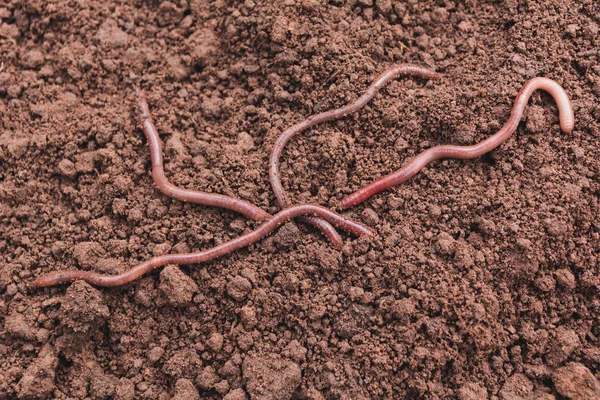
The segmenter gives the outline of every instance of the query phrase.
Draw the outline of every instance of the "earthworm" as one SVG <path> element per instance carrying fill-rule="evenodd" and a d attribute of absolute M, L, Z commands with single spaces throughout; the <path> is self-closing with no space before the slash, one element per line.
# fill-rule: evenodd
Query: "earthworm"
<path fill-rule="evenodd" d="M 199 191 L 185 189 L 175 186 L 168 181 L 164 173 L 163 162 L 163 156 L 158 133 L 152 121 L 146 99 L 145 92 L 136 87 L 138 98 L 138 116 L 149 145 L 152 164 L 152 176 L 155 183 L 163 194 L 181 201 L 224 208 L 238 212 L 254 220 L 263 220 L 271 218 L 271 215 L 254 205 L 245 201 L 231 197 L 217 194 L 211 194 Z M 317 225 L 332 244 L 337 248 L 342 248 L 342 239 L 338 232 L 329 224 L 322 220 Z"/>
<path fill-rule="evenodd" d="M 284 147 L 293 137 L 307 129 L 321 123 L 341 118 L 349 114 L 357 111 L 366 105 L 387 82 L 400 76 L 406 75 L 419 77 L 425 79 L 440 79 L 441 75 L 437 73 L 414 65 L 406 64 L 400 64 L 390 68 L 380 75 L 369 87 L 366 92 L 353 102 L 343 107 L 318 114 L 310 117 L 284 131 L 277 140 L 275 144 L 270 158 L 269 169 L 270 181 L 280 208 L 286 208 L 289 204 L 289 199 L 282 185 L 279 170 L 280 158 Z M 329 223 L 321 219 L 310 217 L 306 217 L 301 220 L 314 225 L 326 234 L 327 230 L 333 229 Z"/>
<path fill-rule="evenodd" d="M 144 91 L 137 89 L 138 101 L 138 117 L 141 124 L 149 146 L 152 165 L 152 176 L 154 181 L 161 192 L 166 195 L 181 201 L 216 207 L 224 208 L 235 211 L 248 217 L 255 220 L 263 220 L 271 218 L 270 214 L 258 207 L 246 201 L 228 196 L 184 189 L 171 184 L 166 177 L 163 168 L 163 158 L 159 135 L 152 121 L 149 110 Z"/>
<path fill-rule="evenodd" d="M 121 274 L 115 275 L 104 275 L 89 271 L 80 271 L 76 270 L 52 272 L 38 277 L 34 283 L 35 287 L 47 287 L 61 284 L 76 280 L 83 280 L 95 286 L 109 287 L 118 286 L 128 283 L 157 268 L 169 264 L 175 264 L 179 265 L 205 262 L 227 254 L 256 242 L 273 231 L 284 222 L 298 216 L 305 215 L 316 215 L 349 232 L 360 236 L 373 233 L 370 229 L 351 221 L 328 209 L 317 205 L 297 205 L 286 209 L 278 213 L 251 232 L 207 250 L 195 253 L 183 254 L 173 254 L 155 257 L 136 266 Z"/>
<path fill-rule="evenodd" d="M 574 114 L 568 96 L 562 87 L 556 82 L 550 79 L 542 77 L 536 77 L 526 82 L 516 97 L 510 117 L 503 127 L 494 135 L 475 145 L 467 146 L 442 145 L 433 147 L 422 152 L 399 170 L 377 180 L 342 199 L 338 206 L 342 209 L 348 209 L 361 203 L 375 194 L 406 181 L 416 175 L 420 170 L 433 161 L 445 158 L 466 159 L 476 158 L 494 149 L 503 143 L 515 132 L 522 117 L 526 104 L 534 91 L 540 89 L 549 93 L 554 99 L 557 105 L 559 113 L 560 128 L 565 133 L 570 133 L 574 127 Z"/>

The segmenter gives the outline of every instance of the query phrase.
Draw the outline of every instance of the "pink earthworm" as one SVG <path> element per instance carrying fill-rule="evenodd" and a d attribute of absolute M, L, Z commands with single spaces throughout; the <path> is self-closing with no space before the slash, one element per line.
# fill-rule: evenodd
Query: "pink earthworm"
<path fill-rule="evenodd" d="M 463 159 L 471 159 L 476 158 L 494 149 L 503 143 L 515 132 L 522 117 L 526 104 L 534 91 L 540 89 L 549 93 L 554 99 L 558 107 L 560 127 L 564 133 L 570 133 L 574 127 L 574 114 L 568 97 L 565 91 L 556 81 L 543 77 L 536 77 L 525 83 L 516 98 L 510 117 L 503 127 L 494 135 L 475 145 L 467 146 L 442 145 L 433 147 L 422 152 L 399 170 L 377 180 L 342 199 L 339 205 L 340 209 L 346 209 L 356 206 L 375 194 L 404 182 L 416 175 L 420 170 L 433 161 L 446 158 Z"/>
<path fill-rule="evenodd" d="M 104 275 L 89 271 L 81 271 L 77 270 L 52 272 L 38 277 L 34 283 L 35 287 L 49 287 L 77 280 L 82 280 L 96 286 L 111 287 L 123 285 L 133 281 L 152 270 L 170 264 L 192 264 L 206 262 L 225 255 L 254 243 L 269 234 L 284 222 L 301 215 L 316 215 L 349 232 L 360 236 L 373 233 L 370 229 L 351 221 L 328 209 L 317 205 L 297 205 L 286 209 L 280 212 L 267 221 L 263 223 L 255 230 L 239 237 L 210 249 L 195 253 L 183 254 L 173 254 L 155 257 L 136 266 L 121 274 L 115 275 Z"/>
<path fill-rule="evenodd" d="M 391 80 L 401 76 L 414 76 L 425 79 L 440 79 L 441 75 L 435 72 L 414 65 L 406 64 L 401 64 L 392 67 L 380 75 L 369 87 L 366 92 L 352 103 L 340 108 L 321 113 L 310 117 L 303 121 L 289 128 L 280 135 L 275 144 L 270 158 L 269 169 L 270 181 L 277 200 L 280 207 L 285 209 L 289 204 L 289 199 L 282 185 L 279 171 L 280 157 L 285 146 L 293 137 L 307 129 L 321 123 L 341 118 L 362 108 L 372 99 L 383 86 Z M 325 234 L 329 231 L 333 229 L 328 222 L 318 218 L 312 217 L 304 217 L 302 220 L 315 226 Z"/>
<path fill-rule="evenodd" d="M 164 173 L 162 151 L 158 133 L 152 121 L 146 99 L 145 94 L 142 90 L 137 89 L 138 101 L 138 116 L 148 143 L 150 150 L 152 165 L 152 176 L 155 183 L 163 194 L 181 201 L 229 209 L 237 212 L 255 220 L 263 220 L 271 218 L 271 215 L 258 207 L 248 202 L 228 196 L 217 194 L 211 194 L 205 192 L 185 189 L 175 186 L 168 181 Z M 324 221 L 327 225 L 323 226 L 321 230 L 332 244 L 337 248 L 341 248 L 342 244 L 342 239 L 338 232 L 329 224 Z"/>
<path fill-rule="evenodd" d="M 254 220 L 263 220 L 271 218 L 270 214 L 258 207 L 248 202 L 233 197 L 180 188 L 170 183 L 164 174 L 162 150 L 158 133 L 152 121 L 149 110 L 144 91 L 137 89 L 138 101 L 138 117 L 149 145 L 152 164 L 152 176 L 154 181 L 161 192 L 170 197 L 181 201 L 210 206 L 223 208 L 235 211 L 245 216 Z"/>

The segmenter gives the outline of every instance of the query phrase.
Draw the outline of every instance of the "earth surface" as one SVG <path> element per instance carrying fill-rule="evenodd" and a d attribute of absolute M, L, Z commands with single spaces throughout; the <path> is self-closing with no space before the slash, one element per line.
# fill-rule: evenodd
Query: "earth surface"
<path fill-rule="evenodd" d="M 0 398 L 113 399 L 455 399 L 600 399 L 600 3 L 596 1 L 478 1 L 304 0 L 188 1 L 4 0 L 0 8 Z M 268 158 L 276 138 L 287 127 L 317 113 L 345 105 L 359 96 L 379 74 L 397 63 L 412 63 L 443 73 L 443 80 L 433 82 L 407 77 L 393 80 L 360 112 L 305 132 L 288 145 L 282 156 L 282 180 L 294 203 L 317 203 L 334 209 L 342 197 L 398 168 L 421 151 L 438 144 L 472 145 L 494 134 L 508 119 L 516 93 L 529 78 L 542 75 L 560 82 L 572 100 L 576 121 L 572 134 L 560 132 L 556 104 L 547 93 L 535 92 L 515 135 L 497 149 L 475 161 L 446 160 L 433 163 L 407 183 L 377 195 L 343 214 L 374 228 L 374 236 L 359 238 L 344 234 L 343 249 L 334 249 L 314 228 L 290 222 L 261 242 L 209 263 L 160 269 L 120 288 L 105 289 L 78 282 L 46 290 L 32 287 L 35 278 L 52 270 L 81 269 L 114 275 L 156 255 L 204 250 L 253 230 L 259 223 L 229 211 L 178 202 L 161 194 L 152 182 L 148 146 L 136 119 L 136 86 L 144 89 L 164 146 L 166 175 L 177 186 L 240 197 L 274 214 L 279 210 L 268 180 Z"/>

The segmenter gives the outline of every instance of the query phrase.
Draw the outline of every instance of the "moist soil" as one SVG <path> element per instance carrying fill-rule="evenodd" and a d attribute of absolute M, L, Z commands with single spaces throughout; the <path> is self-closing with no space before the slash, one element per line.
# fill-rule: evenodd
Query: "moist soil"
<path fill-rule="evenodd" d="M 0 8 L 0 398 L 112 399 L 502 399 L 600 399 L 600 63 L 600 3 L 593 1 L 506 1 L 267 0 L 79 1 L 6 0 Z M 311 115 L 347 104 L 359 96 L 380 73 L 396 63 L 412 63 L 444 73 L 441 82 L 404 77 L 392 81 L 358 113 L 307 131 L 290 142 L 282 156 L 282 180 L 294 203 L 315 203 L 334 208 L 342 197 L 397 168 L 421 151 L 437 144 L 473 145 L 496 132 L 508 118 L 516 94 L 528 78 L 546 76 L 560 82 L 572 100 L 576 121 L 572 134 L 560 132 L 556 105 L 548 94 L 536 91 L 515 134 L 497 149 L 475 161 L 446 160 L 433 163 L 407 183 L 377 195 L 343 214 L 374 228 L 374 235 L 358 239 L 345 233 L 343 249 L 334 249 L 314 228 L 288 222 L 271 238 L 206 264 L 164 268 L 117 289 L 96 288 L 81 282 L 43 290 L 31 287 L 35 277 L 54 270 L 77 269 L 115 274 L 159 254 L 204 250 L 253 230 L 259 223 L 229 211 L 187 204 L 167 198 L 153 185 L 148 148 L 136 117 L 136 85 L 147 91 L 150 109 L 164 144 L 166 175 L 178 186 L 239 197 L 276 214 L 278 208 L 268 180 L 268 158 L 276 137 L 287 127 Z"/>

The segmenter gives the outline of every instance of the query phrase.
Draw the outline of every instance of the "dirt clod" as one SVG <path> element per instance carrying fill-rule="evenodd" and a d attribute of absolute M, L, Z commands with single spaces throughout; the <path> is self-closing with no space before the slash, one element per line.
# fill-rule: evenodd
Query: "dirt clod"
<path fill-rule="evenodd" d="M 196 382 L 200 388 L 206 391 L 212 389 L 217 382 L 218 376 L 213 367 L 207 366 L 199 373 L 197 377 Z"/>
<path fill-rule="evenodd" d="M 250 281 L 244 277 L 240 276 L 235 276 L 227 285 L 227 294 L 237 301 L 241 301 L 250 293 L 252 289 L 252 285 Z"/>
<path fill-rule="evenodd" d="M 19 399 L 33 399 L 44 398 L 51 394 L 55 386 L 55 382 L 56 368 L 58 363 L 58 359 L 50 347 L 45 347 L 36 359 L 32 361 L 25 371 L 22 377 L 18 382 L 17 391 Z"/>
<path fill-rule="evenodd" d="M 223 400 L 248 400 L 248 398 L 246 394 L 243 389 L 240 388 L 232 390 L 223 397 Z"/>
<path fill-rule="evenodd" d="M 171 376 L 176 378 L 183 377 L 189 378 L 194 374 L 198 367 L 202 365 L 202 362 L 197 352 L 193 349 L 182 349 L 174 352 L 168 360 L 163 365 L 162 371 Z"/>
<path fill-rule="evenodd" d="M 27 322 L 24 315 L 19 313 L 12 313 L 7 316 L 4 323 L 4 330 L 14 338 L 29 340 L 36 338 L 35 332 L 32 328 Z"/>
<path fill-rule="evenodd" d="M 555 329 L 554 336 L 550 349 L 546 357 L 546 361 L 550 366 L 558 365 L 567 360 L 572 353 L 580 346 L 580 339 L 576 332 L 571 329 L 562 326 Z"/>
<path fill-rule="evenodd" d="M 568 269 L 560 269 L 555 272 L 555 277 L 558 284 L 563 287 L 571 290 L 575 289 L 576 285 L 576 281 L 575 277 L 572 272 Z"/>
<path fill-rule="evenodd" d="M 200 400 L 201 398 L 192 381 L 191 380 L 182 378 L 177 380 L 175 384 L 175 393 L 171 400 Z"/>
<path fill-rule="evenodd" d="M 563 367 L 557 369 L 552 375 L 552 380 L 558 393 L 564 397 L 572 399 L 591 400 L 600 398 L 600 382 L 588 368 L 579 363 L 571 363 Z"/>
<path fill-rule="evenodd" d="M 524 400 L 530 397 L 534 387 L 533 383 L 528 379 L 525 375 L 517 373 L 508 378 L 506 382 L 501 389 L 499 393 L 501 400 Z"/>
<path fill-rule="evenodd" d="M 177 307 L 182 307 L 190 303 L 194 295 L 198 290 L 198 286 L 190 277 L 185 274 L 176 266 L 167 266 L 161 271 L 159 288 L 163 294 L 167 299 L 168 303 Z"/>
<path fill-rule="evenodd" d="M 130 379 L 126 378 L 121 378 L 116 385 L 115 390 L 115 400 L 131 400 L 135 398 L 135 385 Z"/>
<path fill-rule="evenodd" d="M 466 383 L 458 390 L 457 394 L 458 400 L 480 400 L 488 398 L 487 392 L 484 388 L 479 385 L 475 383 Z"/>
<path fill-rule="evenodd" d="M 208 347 L 214 352 L 217 353 L 220 351 L 223 345 L 223 341 L 224 341 L 223 337 L 224 336 L 219 333 L 213 333 L 207 342 Z"/>
<path fill-rule="evenodd" d="M 251 400 L 260 400 L 291 399 L 292 394 L 300 383 L 301 377 L 301 370 L 298 364 L 283 359 L 275 354 L 271 354 L 264 356 L 255 356 L 246 358 L 242 365 L 243 376 L 246 383 L 246 388 L 250 396 Z"/>
<path fill-rule="evenodd" d="M 57 168 L 58 172 L 62 175 L 72 179 L 76 176 L 77 172 L 75 168 L 75 164 L 71 161 L 67 159 L 63 159 L 58 163 Z"/>
<path fill-rule="evenodd" d="M 102 23 L 95 37 L 102 47 L 113 47 L 117 48 L 126 46 L 129 41 L 128 35 L 123 30 L 118 27 L 116 20 L 108 19 Z"/>
<path fill-rule="evenodd" d="M 25 67 L 33 69 L 38 68 L 44 63 L 44 57 L 41 51 L 37 50 L 31 50 L 23 55 L 22 62 Z"/>
<path fill-rule="evenodd" d="M 97 289 L 82 281 L 76 281 L 70 285 L 66 292 L 61 305 L 61 312 L 63 316 L 63 322 L 72 332 L 86 334 L 102 325 L 110 315 L 110 310 L 106 305 L 103 298 L 103 293 Z"/>
<path fill-rule="evenodd" d="M 11 264 L 3 264 L 5 265 L 0 265 L 0 290 L 5 290 L 9 284 L 11 284 L 13 277 L 14 270 L 14 266 Z"/>

